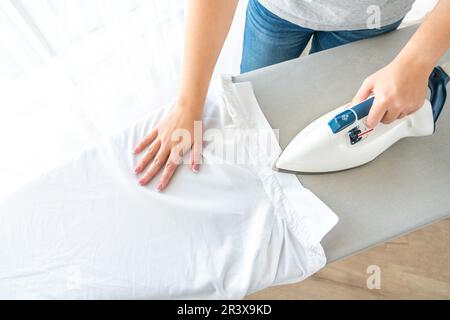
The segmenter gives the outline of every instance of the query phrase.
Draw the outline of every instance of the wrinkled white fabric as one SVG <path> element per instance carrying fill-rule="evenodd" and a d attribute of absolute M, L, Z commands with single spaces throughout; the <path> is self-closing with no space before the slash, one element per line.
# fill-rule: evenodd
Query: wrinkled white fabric
<path fill-rule="evenodd" d="M 242 298 L 246 295 L 269 286 L 300 281 L 320 269 L 327 261 L 319 241 L 337 223 L 337 218 L 327 206 L 301 185 L 295 176 L 273 171 L 270 161 L 263 165 L 214 161 L 215 156 L 206 145 L 203 153 L 204 161 L 200 173 L 194 174 L 184 165 L 179 168 L 166 192 L 155 192 L 155 181 L 147 187 L 139 187 L 133 169 L 138 160 L 132 153 L 134 146 L 158 121 L 169 110 L 168 106 L 149 114 L 145 119 L 85 150 L 76 158 L 43 175 L 17 192 L 0 204 L 0 298 L 48 299 L 183 298 Z M 269 125 L 260 110 L 249 83 L 234 84 L 226 77 L 222 95 L 208 98 L 205 111 L 205 126 L 238 133 L 242 129 L 257 128 L 271 132 Z M 255 157 L 254 144 L 242 142 L 250 158 Z M 271 144 L 273 154 L 280 153 L 279 145 Z M 240 139 L 237 133 L 229 139 Z"/>

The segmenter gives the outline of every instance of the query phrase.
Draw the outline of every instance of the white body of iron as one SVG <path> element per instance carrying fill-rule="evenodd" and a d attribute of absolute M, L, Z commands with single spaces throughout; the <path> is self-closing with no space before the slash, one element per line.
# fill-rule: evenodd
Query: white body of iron
<path fill-rule="evenodd" d="M 430 97 L 415 113 L 408 115 L 389 124 L 381 123 L 372 129 L 367 128 L 365 121 L 374 102 L 373 96 L 354 106 L 342 106 L 322 116 L 303 129 L 290 143 L 280 156 L 275 165 L 276 170 L 295 173 L 322 173 L 340 171 L 360 166 L 373 160 L 402 138 L 409 137 L 427 136 L 434 133 L 436 123 L 445 104 L 447 95 L 446 86 L 450 79 L 448 73 L 450 69 L 450 62 L 443 66 L 436 67 L 430 75 L 429 80 Z"/>
<path fill-rule="evenodd" d="M 335 134 L 329 124 L 330 120 L 336 118 L 346 110 L 352 110 L 347 107 L 340 107 L 317 119 L 300 132 L 291 142 L 283 152 L 277 161 L 275 167 L 281 171 L 288 171 L 302 173 L 318 173 L 340 171 L 363 165 L 373 160 L 391 146 L 402 138 L 416 136 L 426 136 L 434 133 L 434 122 L 431 104 L 427 99 L 423 106 L 416 112 L 403 118 L 386 125 L 381 123 L 372 130 L 367 128 L 365 124 L 365 118 L 360 119 Z"/>

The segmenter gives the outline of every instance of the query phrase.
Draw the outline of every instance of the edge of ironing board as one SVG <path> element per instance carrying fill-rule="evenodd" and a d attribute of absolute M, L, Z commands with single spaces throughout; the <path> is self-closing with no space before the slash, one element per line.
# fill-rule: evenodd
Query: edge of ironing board
<path fill-rule="evenodd" d="M 256 97 L 264 114 L 273 128 L 280 128 L 280 144 L 284 148 L 293 137 L 309 123 L 326 112 L 351 100 L 352 96 L 366 77 L 391 61 L 413 34 L 418 26 L 414 25 L 379 37 L 360 41 L 305 57 L 295 59 L 233 77 L 233 82 L 252 82 Z M 399 142 L 375 161 L 363 167 L 330 175 L 312 176 L 298 175 L 300 181 L 334 210 L 341 220 L 338 224 L 322 241 L 329 263 L 345 258 L 426 226 L 450 217 L 450 184 L 447 198 L 439 208 L 430 209 L 424 217 L 416 214 L 414 222 L 401 229 L 401 217 L 395 216 L 397 227 L 388 231 L 387 220 L 384 216 L 377 228 L 365 228 L 366 235 L 371 235 L 370 239 L 364 239 L 364 234 L 357 234 L 359 230 L 351 224 L 360 218 L 345 210 L 354 210 L 355 206 L 349 206 L 333 197 L 329 196 L 330 190 L 323 186 L 329 183 L 328 176 L 334 182 L 333 187 L 339 186 L 338 179 L 345 180 L 348 188 L 350 183 L 358 174 L 373 178 L 370 173 L 386 166 L 390 166 L 389 160 L 396 159 L 394 153 L 408 154 L 405 144 L 410 144 L 410 139 L 406 142 Z M 450 103 L 448 98 L 442 117 L 450 118 Z M 348 71 L 353 77 L 336 76 L 346 73 L 335 72 L 334 68 Z M 395 208 L 404 219 L 409 219 L 407 211 L 400 208 Z M 309 108 L 302 102 L 302 98 L 312 104 L 317 108 Z M 440 119 L 438 123 L 445 122 L 441 127 L 450 126 L 450 121 Z M 450 50 L 441 61 L 447 61 L 450 57 Z M 354 238 L 346 233 L 347 229 L 355 234 Z M 329 83 L 323 84 L 323 79 L 332 79 Z M 450 145 L 445 145 L 446 151 L 450 154 Z M 327 95 L 322 92 L 327 89 L 331 94 Z M 376 221 L 377 216 L 367 216 Z M 355 246 L 354 242 L 359 240 L 361 244 Z M 298 86 L 293 86 L 292 83 L 302 83 Z M 293 104 L 293 98 L 300 102 Z M 412 165 L 415 169 L 414 160 L 411 160 Z M 382 208 L 383 203 L 376 204 Z M 378 212 L 374 208 L 371 213 Z M 333 78 L 340 80 L 333 82 Z M 371 197 L 367 195 L 365 201 Z M 364 205 L 364 200 L 359 205 Z M 382 233 L 377 237 L 377 232 Z M 359 183 L 357 178 L 355 184 Z"/>
<path fill-rule="evenodd" d="M 329 259 L 327 255 L 327 264 L 330 264 L 346 258 L 354 256 L 360 253 L 371 249 L 379 246 L 383 244 L 409 234 L 427 227 L 444 220 L 450 218 L 450 211 L 444 212 L 442 217 L 438 217 L 437 219 L 431 220 L 425 223 L 409 229 L 403 232 L 378 242 L 355 251 L 347 253 L 348 254 L 337 256 L 333 256 Z"/>

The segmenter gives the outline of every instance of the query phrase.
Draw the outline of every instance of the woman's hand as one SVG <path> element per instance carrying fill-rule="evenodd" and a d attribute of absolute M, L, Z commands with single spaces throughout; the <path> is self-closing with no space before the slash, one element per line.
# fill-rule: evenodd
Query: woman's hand
<path fill-rule="evenodd" d="M 140 185 L 147 185 L 162 168 L 163 173 L 156 190 L 161 191 L 166 188 L 177 167 L 181 163 L 183 155 L 191 149 L 190 167 L 193 172 L 198 172 L 200 167 L 202 144 L 202 131 L 203 107 L 213 70 L 226 37 L 231 25 L 238 2 L 237 0 L 227 1 L 191 0 L 188 4 L 185 43 L 179 95 L 181 98 L 173 109 L 139 144 L 134 153 L 139 154 L 146 149 L 146 153 L 135 169 L 137 174 L 144 173 L 139 181 Z"/>
<path fill-rule="evenodd" d="M 190 166 L 191 170 L 195 173 L 199 172 L 201 158 L 202 144 L 202 126 L 201 122 L 203 117 L 202 112 L 203 108 L 191 108 L 178 102 L 174 107 L 161 121 L 138 145 L 135 150 L 135 154 L 139 154 L 145 150 L 145 154 L 138 164 L 135 170 L 136 174 L 144 173 L 138 182 L 142 185 L 147 185 L 161 169 L 163 173 L 157 185 L 157 190 L 161 191 L 165 189 L 169 183 L 176 169 L 183 159 L 183 155 L 191 149 Z"/>
<path fill-rule="evenodd" d="M 358 91 L 352 102 L 353 105 L 358 103 L 366 99 L 373 93 L 375 97 L 374 103 L 366 120 L 366 124 L 369 128 L 373 128 L 380 122 L 388 124 L 398 119 L 415 112 L 422 106 L 426 98 L 428 91 L 428 78 L 431 70 L 415 65 L 405 65 L 395 59 L 394 61 L 366 79 Z"/>
<path fill-rule="evenodd" d="M 366 99 L 372 92 L 376 98 L 366 121 L 368 126 L 374 128 L 379 122 L 388 123 L 414 112 L 422 106 L 427 94 L 428 78 L 434 66 L 450 47 L 450 1 L 440 0 L 399 54 L 390 64 L 366 79 L 353 100 L 354 104 Z"/>

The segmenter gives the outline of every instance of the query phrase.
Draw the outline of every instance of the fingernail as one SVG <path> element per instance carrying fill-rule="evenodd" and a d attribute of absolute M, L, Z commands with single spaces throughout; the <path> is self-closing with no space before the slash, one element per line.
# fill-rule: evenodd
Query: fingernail
<path fill-rule="evenodd" d="M 161 183 L 159 185 L 158 183 L 156 190 L 158 191 L 156 192 L 161 192 L 163 189 L 163 184 Z"/>
<path fill-rule="evenodd" d="M 145 180 L 144 179 L 140 179 L 139 182 L 140 185 L 144 185 L 145 184 Z"/>
<path fill-rule="evenodd" d="M 135 154 L 139 153 L 139 148 L 136 148 L 134 151 Z"/>
<path fill-rule="evenodd" d="M 136 166 L 135 171 L 136 174 L 140 173 L 141 169 L 141 167 L 137 167 Z"/>
<path fill-rule="evenodd" d="M 194 173 L 198 173 L 200 168 L 200 165 L 199 164 L 195 164 L 192 166 L 192 170 Z"/>

